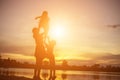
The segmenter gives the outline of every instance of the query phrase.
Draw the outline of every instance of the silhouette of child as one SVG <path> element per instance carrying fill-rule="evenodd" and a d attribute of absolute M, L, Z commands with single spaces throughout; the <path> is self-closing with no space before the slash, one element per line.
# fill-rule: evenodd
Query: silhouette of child
<path fill-rule="evenodd" d="M 33 37 L 35 40 L 36 45 L 35 49 L 35 53 L 36 63 L 34 71 L 34 77 L 32 78 L 37 79 L 35 78 L 40 79 L 42 78 L 39 77 L 42 63 L 42 61 L 44 57 L 45 49 L 43 43 L 44 39 L 43 41 L 43 34 L 39 34 L 39 29 L 37 28 L 33 28 L 32 33 L 33 31 Z"/>
<path fill-rule="evenodd" d="M 49 21 L 48 12 L 47 11 L 43 11 L 42 15 L 35 18 L 36 19 L 40 19 L 39 22 L 39 29 L 42 28 L 44 29 L 45 36 L 47 36 L 49 29 Z"/>
<path fill-rule="evenodd" d="M 54 80 L 55 78 L 55 58 L 53 53 L 54 47 L 56 43 L 54 40 L 51 40 L 51 42 L 48 38 L 47 52 L 47 56 L 50 62 L 50 67 L 51 65 L 50 72 L 50 76 L 49 80 L 52 80 L 50 79 Z"/>

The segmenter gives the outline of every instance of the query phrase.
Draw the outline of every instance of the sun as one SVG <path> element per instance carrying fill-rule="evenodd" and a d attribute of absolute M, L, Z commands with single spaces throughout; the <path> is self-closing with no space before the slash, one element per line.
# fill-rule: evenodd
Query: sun
<path fill-rule="evenodd" d="M 59 39 L 64 37 L 65 33 L 65 29 L 63 25 L 58 24 L 56 25 L 51 27 L 49 33 L 50 37 L 54 39 Z"/>

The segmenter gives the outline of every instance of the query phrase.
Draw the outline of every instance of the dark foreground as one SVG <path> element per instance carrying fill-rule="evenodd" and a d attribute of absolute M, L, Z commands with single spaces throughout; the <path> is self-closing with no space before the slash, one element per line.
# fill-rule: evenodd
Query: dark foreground
<path fill-rule="evenodd" d="M 20 76 L 10 76 L 0 75 L 0 80 L 34 80 L 32 79 Z"/>

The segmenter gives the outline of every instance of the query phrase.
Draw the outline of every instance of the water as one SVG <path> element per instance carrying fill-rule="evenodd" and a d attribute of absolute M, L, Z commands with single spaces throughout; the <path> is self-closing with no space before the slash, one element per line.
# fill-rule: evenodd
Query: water
<path fill-rule="evenodd" d="M 68 71 L 56 70 L 56 80 L 120 80 L 120 72 L 101 72 L 87 71 Z M 0 68 L 0 74 L 5 75 L 11 75 L 22 76 L 32 78 L 33 76 L 33 69 L 26 69 L 12 68 L 6 68 L 8 69 L 4 68 Z M 42 70 L 41 73 L 41 75 L 40 75 L 43 79 L 47 79 L 49 76 L 49 71 L 47 70 Z"/>

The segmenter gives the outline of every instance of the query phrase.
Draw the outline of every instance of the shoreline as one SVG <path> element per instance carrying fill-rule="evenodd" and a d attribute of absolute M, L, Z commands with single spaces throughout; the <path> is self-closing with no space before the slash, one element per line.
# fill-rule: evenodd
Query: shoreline
<path fill-rule="evenodd" d="M 120 72 L 118 69 L 118 71 L 106 70 L 101 70 L 97 69 L 99 70 L 93 69 L 86 69 L 76 68 L 64 67 L 55 67 L 55 70 L 62 70 L 75 71 L 90 71 L 103 72 Z M 24 69 L 34 69 L 34 67 L 0 67 L 1 68 L 7 69 L 11 68 Z M 50 67 L 46 66 L 48 67 L 42 67 L 42 69 L 50 69 Z"/>
<path fill-rule="evenodd" d="M 12 75 L 10 76 L 4 75 L 0 75 L 0 80 L 33 80 L 33 79 L 22 76 L 16 76 Z"/>

